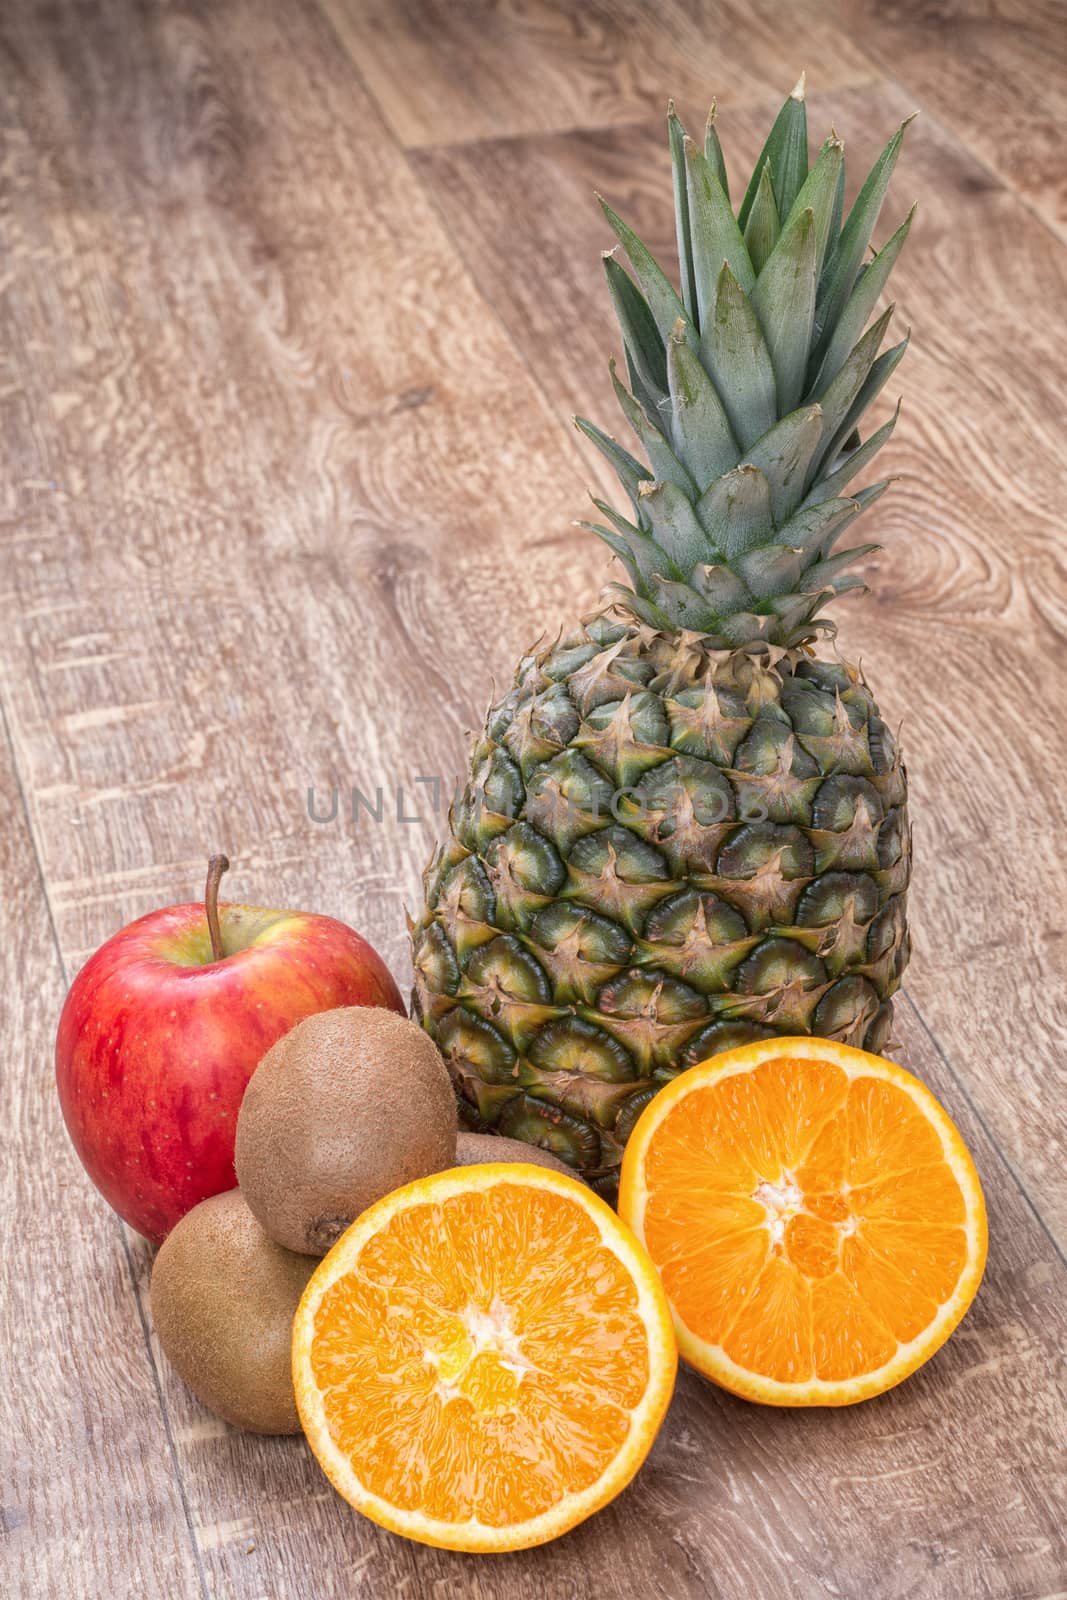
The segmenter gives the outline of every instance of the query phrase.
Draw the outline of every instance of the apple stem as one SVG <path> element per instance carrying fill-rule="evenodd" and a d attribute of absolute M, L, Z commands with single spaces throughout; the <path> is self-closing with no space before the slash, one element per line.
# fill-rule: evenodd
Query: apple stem
<path fill-rule="evenodd" d="M 211 944 L 213 962 L 222 961 L 224 956 L 218 912 L 218 895 L 221 878 L 229 870 L 230 862 L 224 854 L 216 854 L 209 858 L 204 899 Z"/>

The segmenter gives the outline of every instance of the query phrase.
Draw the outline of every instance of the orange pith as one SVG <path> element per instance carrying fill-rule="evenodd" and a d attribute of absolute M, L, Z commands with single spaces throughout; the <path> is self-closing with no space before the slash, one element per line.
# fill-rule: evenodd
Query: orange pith
<path fill-rule="evenodd" d="M 671 1304 L 682 1354 L 712 1379 L 750 1398 L 777 1404 L 846 1404 L 883 1391 L 911 1373 L 940 1346 L 967 1309 L 981 1277 L 986 1247 L 985 1211 L 977 1175 L 959 1134 L 929 1091 L 894 1063 L 828 1042 L 806 1039 L 773 1039 L 723 1055 L 683 1073 L 647 1107 L 632 1135 L 624 1159 L 619 1210 L 652 1254 Z"/>
<path fill-rule="evenodd" d="M 333 1483 L 358 1509 L 395 1531 L 426 1542 L 467 1550 L 520 1548 L 556 1536 L 611 1499 L 641 1465 L 669 1400 L 677 1358 L 669 1310 L 648 1256 L 603 1202 L 574 1180 L 523 1163 L 463 1168 L 409 1185 L 372 1207 L 342 1238 L 314 1274 L 295 1319 L 293 1367 L 298 1404 L 308 1440 Z"/>

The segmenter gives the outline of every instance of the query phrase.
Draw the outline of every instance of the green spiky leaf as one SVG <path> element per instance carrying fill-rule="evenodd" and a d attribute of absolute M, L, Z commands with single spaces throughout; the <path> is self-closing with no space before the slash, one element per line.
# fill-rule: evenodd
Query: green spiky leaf
<path fill-rule="evenodd" d="M 830 259 L 836 248 L 840 235 L 844 212 L 845 186 L 846 171 L 844 158 L 842 160 L 837 177 L 823 266 L 824 271 L 826 261 Z"/>
<path fill-rule="evenodd" d="M 647 523 L 655 540 L 682 572 L 686 573 L 709 556 L 707 536 L 698 519 L 692 503 L 672 482 L 643 483 L 639 489 L 639 502 L 643 520 Z"/>
<path fill-rule="evenodd" d="M 761 546 L 740 556 L 736 563 L 737 569 L 751 593 L 760 600 L 779 595 L 785 590 L 791 590 L 800 579 L 804 566 L 803 557 L 790 546 L 779 543 Z"/>
<path fill-rule="evenodd" d="M 642 383 L 655 401 L 665 395 L 667 390 L 665 341 L 660 335 L 647 303 L 637 287 L 613 255 L 603 257 L 608 285 L 628 358 Z"/>
<path fill-rule="evenodd" d="M 639 462 L 612 437 L 585 418 L 574 417 L 575 425 L 597 448 L 609 463 L 619 478 L 635 507 L 638 501 L 638 490 L 640 482 L 651 480 L 651 475 L 646 467 Z"/>
<path fill-rule="evenodd" d="M 874 363 L 837 433 L 829 442 L 820 457 L 818 470 L 837 470 L 837 458 L 861 417 L 880 392 L 902 358 L 909 342 L 910 335 L 898 344 L 882 354 Z"/>
<path fill-rule="evenodd" d="M 688 580 L 708 602 L 719 616 L 751 605 L 753 597 L 749 594 L 743 581 L 731 568 L 720 564 L 706 564 L 695 569 Z"/>
<path fill-rule="evenodd" d="M 783 232 L 755 287 L 752 303 L 762 329 L 775 373 L 778 413 L 784 415 L 796 407 L 802 395 L 810 347 L 815 304 L 815 259 L 816 245 L 813 212 L 806 208 L 796 215 Z"/>
<path fill-rule="evenodd" d="M 668 108 L 668 123 L 672 168 L 677 247 L 683 303 L 688 314 L 695 322 L 698 318 L 695 277 L 690 228 L 687 170 L 684 146 L 687 135 L 671 101 Z"/>
<path fill-rule="evenodd" d="M 828 324 L 814 348 L 809 365 L 812 393 L 817 397 L 837 374 L 861 334 L 881 294 L 909 231 L 915 212 L 914 205 L 906 219 L 859 276 L 840 319 L 834 324 Z"/>
<path fill-rule="evenodd" d="M 701 357 L 715 384 L 742 450 L 746 449 L 773 426 L 778 418 L 776 381 L 770 355 L 756 314 L 728 265 L 724 262 L 717 282 L 713 313 L 702 326 Z"/>
<path fill-rule="evenodd" d="M 747 453 L 746 461 L 760 470 L 768 484 L 772 517 L 776 525 L 784 522 L 803 499 L 808 469 L 824 435 L 823 413 L 818 406 L 793 411 L 759 440 Z"/>
<path fill-rule="evenodd" d="M 755 275 L 740 229 L 720 184 L 705 157 L 690 139 L 684 144 L 687 163 L 690 224 L 695 271 L 699 327 L 703 327 L 710 308 L 713 304 L 716 285 L 724 261 L 728 262 L 734 275 L 744 290 L 751 289 L 755 281 Z"/>
<path fill-rule="evenodd" d="M 674 482 L 685 494 L 695 498 L 698 492 L 698 485 L 678 457 L 661 430 L 650 420 L 645 411 L 618 379 L 613 361 L 609 365 L 612 382 L 620 407 L 641 444 L 651 465 L 654 478 Z"/>
<path fill-rule="evenodd" d="M 787 218 L 808 172 L 807 127 L 803 77 L 789 96 L 778 115 L 759 157 L 739 212 L 739 225 L 744 229 L 757 194 L 761 174 L 765 164 L 769 164 L 778 214 Z"/>
<path fill-rule="evenodd" d="M 715 125 L 717 112 L 714 99 L 710 107 L 706 125 L 704 154 L 719 183 L 724 195 L 729 199 L 729 185 L 724 157 Z"/>
<path fill-rule="evenodd" d="M 689 347 L 683 329 L 678 325 L 668 342 L 668 382 L 671 401 L 671 434 L 673 445 L 695 482 L 698 493 L 714 479 L 736 464 L 739 448 L 730 428 L 730 423 L 715 387 L 698 358 Z"/>
<path fill-rule="evenodd" d="M 688 321 L 683 304 L 673 286 L 647 247 L 602 198 L 598 197 L 603 212 L 623 247 L 640 283 L 647 305 L 662 340 L 665 341 L 678 318 Z"/>
<path fill-rule="evenodd" d="M 780 228 L 778 213 L 771 180 L 769 165 L 765 165 L 744 232 L 744 240 L 754 271 L 759 274 L 772 252 L 779 236 Z"/>
<path fill-rule="evenodd" d="M 860 510 L 864 510 L 882 496 L 890 486 L 894 479 L 886 479 L 857 491 L 853 497 Z"/>
<path fill-rule="evenodd" d="M 715 613 L 706 600 L 688 583 L 658 577 L 654 577 L 651 583 L 651 590 L 654 603 L 669 616 L 678 618 L 679 626 L 696 631 L 715 629 L 717 621 Z"/>
<path fill-rule="evenodd" d="M 612 582 L 604 586 L 604 596 L 605 604 L 618 604 L 650 628 L 669 632 L 674 625 L 671 619 L 647 597 L 621 584 Z"/>
<path fill-rule="evenodd" d="M 868 555 L 882 549 L 880 545 L 871 543 L 848 549 L 818 563 L 805 574 L 806 582 L 819 587 L 826 585 L 836 586 L 840 581 L 840 575 L 849 567 Z"/>
<path fill-rule="evenodd" d="M 623 564 L 634 590 L 638 594 L 642 593 L 644 586 L 640 569 L 627 542 L 613 530 L 601 524 L 581 519 L 575 525 L 593 533 L 608 546 Z"/>
<path fill-rule="evenodd" d="M 871 238 L 899 152 L 907 124 L 907 120 L 896 132 L 870 171 L 842 229 L 832 256 L 828 259 L 819 292 L 815 330 L 817 340 L 826 328 L 837 323 L 853 289 Z"/>
<path fill-rule="evenodd" d="M 820 592 L 813 596 L 786 597 L 793 603 L 775 602 L 774 609 L 778 617 L 777 634 L 782 643 L 788 646 L 806 642 L 819 633 L 827 630 L 832 626 L 815 614 L 825 599 Z"/>
<path fill-rule="evenodd" d="M 766 479 L 758 469 L 749 465 L 741 465 L 714 482 L 697 503 L 697 515 L 712 544 L 721 551 L 727 560 L 765 540 L 773 528 L 769 487 Z"/>
<path fill-rule="evenodd" d="M 718 624 L 720 635 L 728 648 L 735 649 L 759 641 L 764 641 L 778 636 L 779 630 L 771 628 L 771 618 L 766 614 L 759 614 L 751 612 L 741 612 L 719 619 Z"/>
<path fill-rule="evenodd" d="M 836 435 L 853 404 L 873 366 L 895 307 L 891 305 L 859 341 L 837 374 L 822 394 L 820 402 L 824 418 L 823 431 L 824 441 L 828 441 Z"/>
<path fill-rule="evenodd" d="M 824 556 L 832 547 L 844 526 L 857 515 L 859 508 L 854 497 L 829 499 L 814 506 L 801 508 L 777 533 L 783 543 L 817 557 Z"/>
<path fill-rule="evenodd" d="M 825 141 L 815 164 L 802 185 L 791 212 L 784 220 L 785 226 L 790 225 L 798 214 L 808 208 L 813 214 L 816 244 L 815 255 L 815 267 L 817 280 L 822 271 L 832 227 L 835 202 L 844 163 L 844 147 L 840 140 L 832 137 Z"/>
<path fill-rule="evenodd" d="M 594 500 L 594 505 L 614 526 L 607 528 L 600 524 L 586 522 L 581 525 L 596 533 L 623 561 L 638 591 L 648 593 L 651 580 L 655 573 L 681 576 L 666 558 L 664 553 L 648 534 L 622 518 L 605 502 Z"/>
<path fill-rule="evenodd" d="M 899 405 L 891 419 L 876 431 L 863 443 L 855 447 L 845 458 L 840 466 L 828 476 L 818 479 L 803 503 L 805 507 L 817 505 L 836 497 L 841 491 L 874 457 L 891 436 L 899 416 Z"/>
<path fill-rule="evenodd" d="M 802 83 L 776 118 L 735 219 L 712 110 L 702 152 L 688 139 L 672 105 L 668 117 L 681 297 L 643 243 L 607 204 L 603 210 L 627 254 L 637 282 L 611 257 L 605 267 L 623 338 L 629 388 L 611 371 L 619 403 L 641 446 L 642 461 L 590 423 L 578 424 L 614 468 L 634 506 L 632 523 L 598 501 L 604 522 L 589 525 L 618 555 L 635 587 L 628 608 L 652 627 L 699 629 L 715 649 L 765 642 L 789 647 L 831 626 L 820 612 L 826 598 L 863 584 L 849 569 L 870 547 L 834 553 L 841 532 L 886 489 L 888 479 L 852 493 L 851 485 L 892 434 L 895 417 L 861 441 L 859 424 L 902 357 L 906 341 L 879 355 L 889 312 L 868 327 L 911 224 L 911 216 L 865 265 L 864 259 L 900 146 L 902 129 L 889 141 L 845 216 L 843 145 L 833 131 L 809 171 Z"/>

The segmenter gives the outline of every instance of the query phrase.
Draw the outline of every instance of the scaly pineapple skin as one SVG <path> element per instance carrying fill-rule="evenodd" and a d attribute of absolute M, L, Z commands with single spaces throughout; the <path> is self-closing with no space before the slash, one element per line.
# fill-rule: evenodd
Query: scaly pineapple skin
<path fill-rule="evenodd" d="M 450 837 L 427 868 L 425 909 L 413 930 L 416 1012 L 443 1052 L 467 1126 L 520 1138 L 557 1153 L 611 1195 L 626 1141 L 640 1112 L 657 1090 L 687 1066 L 747 1040 L 809 1032 L 881 1052 L 890 1032 L 891 1002 L 909 955 L 904 902 L 911 868 L 905 770 L 858 670 L 795 650 L 714 651 L 697 634 L 670 635 L 602 614 L 520 664 L 514 687 L 489 711 L 465 791 L 452 812 Z"/>

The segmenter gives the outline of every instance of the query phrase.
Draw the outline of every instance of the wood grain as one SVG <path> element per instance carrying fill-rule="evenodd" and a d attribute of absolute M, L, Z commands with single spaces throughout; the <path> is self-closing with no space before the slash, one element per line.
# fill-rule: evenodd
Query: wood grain
<path fill-rule="evenodd" d="M 1067 253 L 1015 195 L 936 124 L 921 118 L 910 133 L 888 198 L 881 237 L 919 200 L 918 220 L 893 276 L 898 325 L 913 330 L 912 347 L 894 382 L 904 397 L 903 419 L 876 468 L 901 479 L 868 521 L 887 548 L 866 565 L 871 594 L 837 607 L 842 650 L 861 659 L 886 716 L 903 725 L 914 797 L 916 864 L 911 905 L 916 951 L 907 979 L 912 993 L 1061 1245 L 1067 1245 L 1067 1198 L 1060 1179 L 1067 1156 L 1064 1121 L 1047 1113 L 1058 1101 L 1067 1026 L 1067 970 L 1059 910 L 1067 900 L 1067 866 L 1059 842 L 1067 829 L 1061 753 L 1067 746 L 1067 573 L 1062 532 L 1062 429 L 1067 357 L 1045 307 L 1067 303 Z M 603 368 L 618 339 L 604 285 L 589 265 L 613 240 L 590 195 L 595 183 L 659 253 L 669 258 L 673 245 L 669 168 L 661 124 L 587 134 L 497 141 L 418 153 L 417 165 L 468 262 L 564 420 L 574 410 L 624 434 Z M 814 96 L 808 111 L 813 132 L 834 123 L 846 136 L 853 187 L 914 100 L 908 92 L 889 84 Z M 721 133 L 734 171 L 749 170 L 774 107 L 770 103 L 722 118 Z M 598 462 L 588 462 L 588 479 L 609 483 Z M 538 271 L 515 271 L 515 262 L 539 263 Z"/>
<path fill-rule="evenodd" d="M 960 137 L 972 153 L 1019 192 L 1038 215 L 1067 239 L 1067 168 L 1063 156 L 1063 128 L 1067 110 L 1067 50 L 1064 39 L 1066 18 L 1059 0 L 912 0 L 835 0 L 826 8 L 878 66 L 920 96 L 928 112 Z"/>
<path fill-rule="evenodd" d="M 65 1134 L 54 1086 L 51 1048 L 65 984 L 5 729 L 0 718 L 0 896 L 5 922 L 0 948 L 0 1220 L 0 1348 L 4 1355 L 0 1393 L 0 1587 L 7 1596 L 162 1595 L 191 1600 L 203 1595 L 196 1547 L 186 1520 L 181 1486 L 146 1347 L 143 1303 L 135 1292 L 120 1225 L 89 1191 Z"/>
<path fill-rule="evenodd" d="M 378 0 L 320 0 L 401 144 L 421 146 L 519 134 L 614 126 L 660 113 L 671 96 L 702 123 L 713 92 L 723 106 L 787 94 L 804 66 L 818 64 L 821 84 L 857 83 L 881 74 L 842 29 L 827 24 L 816 0 L 655 0 L 586 0 L 581 6 L 566 0 Z"/>
<path fill-rule="evenodd" d="M 11 921 L 0 955 L 5 1011 L 3 1220 L 5 1393 L 0 1585 L 17 1596 L 435 1597 L 523 1600 L 840 1597 L 1039 1600 L 1062 1584 L 1064 1266 L 986 1128 L 1054 1222 L 1056 962 L 1056 861 L 1041 854 L 1063 772 L 1063 589 L 1055 527 L 1053 398 L 1063 365 L 1043 317 L 1063 273 L 1060 247 L 957 141 L 932 127 L 905 175 L 929 204 L 899 298 L 920 347 L 903 370 L 911 407 L 893 448 L 904 480 L 881 527 L 897 569 L 877 572 L 877 596 L 843 614 L 845 644 L 862 642 L 885 709 L 907 719 L 921 828 L 914 995 L 948 1057 L 905 1005 L 898 1030 L 905 1057 L 945 1100 L 975 1152 L 990 1204 L 992 1243 L 988 1277 L 964 1326 L 921 1375 L 862 1409 L 803 1417 L 746 1406 L 686 1374 L 649 1463 L 619 1502 L 554 1546 L 512 1557 L 468 1559 L 398 1541 L 348 1511 L 297 1440 L 256 1440 L 218 1424 L 192 1399 L 139 1324 L 150 1253 L 119 1234 L 62 1140 L 48 1059 L 64 979 L 105 935 L 139 911 L 197 893 L 210 847 L 234 857 L 234 897 L 330 911 L 361 927 L 406 978 L 402 903 L 413 903 L 434 823 L 420 775 L 452 776 L 489 690 L 533 636 L 595 600 L 605 562 L 570 529 L 594 469 L 560 418 L 574 408 L 605 418 L 607 321 L 595 254 L 607 241 L 587 191 L 596 181 L 666 245 L 670 228 L 659 127 L 643 120 L 672 87 L 701 105 L 717 65 L 737 106 L 737 146 L 749 157 L 795 47 L 779 6 L 699 8 L 703 45 L 678 7 L 545 5 L 378 8 L 329 0 L 328 15 L 279 0 L 102 5 L 66 1 L 0 13 L 0 430 L 7 469 L 0 498 L 0 703 L 10 730 L 13 772 L 0 765 L 0 888 Z M 891 85 L 872 89 L 866 51 L 820 22 L 831 110 L 865 153 L 908 96 Z M 387 796 L 383 823 L 313 823 L 306 800 L 356 786 Z M 399 146 L 529 129 L 537 136 L 407 157 Z M 1003 315 L 960 330 L 959 307 L 1010 298 L 1013 363 Z"/>
<path fill-rule="evenodd" d="M 267 904 L 317 888 L 308 857 L 323 859 L 324 909 L 387 931 L 386 958 L 405 960 L 402 901 L 413 900 L 435 828 L 420 773 L 452 778 L 490 682 L 564 605 L 567 580 L 551 543 L 573 516 L 579 460 L 462 266 L 323 23 L 278 7 L 150 13 L 134 28 L 114 9 L 56 8 L 46 30 L 8 18 L 10 119 L 25 130 L 13 144 L 11 192 L 22 200 L 7 239 L 12 279 L 0 310 L 9 369 L 4 430 L 16 464 L 6 536 L 17 541 L 4 583 L 20 627 L 5 642 L 13 732 L 64 950 L 76 962 L 127 916 L 197 891 L 207 850 L 224 847 L 238 864 L 228 889 Z M 324 807 L 331 787 L 385 790 L 393 819 L 397 787 L 429 817 L 426 825 L 310 824 L 307 791 Z M 244 27 L 264 41 L 253 56 L 240 43 Z M 604 564 L 593 550 L 582 553 L 591 576 Z"/>

